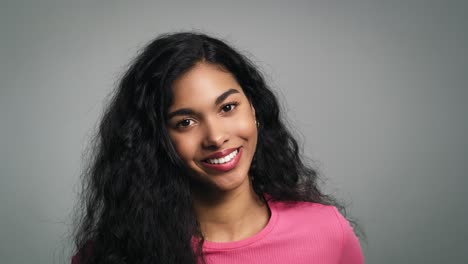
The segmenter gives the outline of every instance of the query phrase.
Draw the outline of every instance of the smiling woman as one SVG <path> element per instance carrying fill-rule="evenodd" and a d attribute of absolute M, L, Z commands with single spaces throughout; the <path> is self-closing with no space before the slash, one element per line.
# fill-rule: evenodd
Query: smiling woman
<path fill-rule="evenodd" d="M 255 152 L 257 141 L 257 132 L 255 110 L 233 76 L 228 72 L 222 70 L 217 66 L 205 63 L 199 63 L 173 83 L 173 101 L 169 111 L 170 116 L 168 129 L 170 137 L 179 156 L 188 167 L 193 178 L 202 182 L 210 188 L 204 188 L 203 194 L 221 191 L 224 192 L 231 191 L 237 188 L 244 189 L 249 187 L 247 175 Z M 196 194 L 199 189 L 193 189 L 191 193 Z"/>
<path fill-rule="evenodd" d="M 277 100 L 264 81 L 260 73 L 249 60 L 222 41 L 202 34 L 188 32 L 162 35 L 148 45 L 136 59 L 123 78 L 103 118 L 95 143 L 95 154 L 84 177 L 81 212 L 75 234 L 77 252 L 71 263 L 335 263 L 364 263 L 359 243 L 348 221 L 341 213 L 343 208 L 318 188 L 316 172 L 303 163 L 299 153 L 298 145 L 281 121 Z"/>

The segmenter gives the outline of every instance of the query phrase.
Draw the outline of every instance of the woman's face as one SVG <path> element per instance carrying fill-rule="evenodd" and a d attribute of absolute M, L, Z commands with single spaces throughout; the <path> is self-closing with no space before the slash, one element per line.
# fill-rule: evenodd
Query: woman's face
<path fill-rule="evenodd" d="M 168 111 L 168 129 L 170 137 L 177 153 L 187 166 L 196 181 L 211 189 L 224 192 L 240 188 L 249 187 L 248 172 L 255 152 L 257 141 L 257 129 L 254 109 L 249 102 L 241 87 L 230 73 L 222 70 L 219 66 L 205 63 L 198 63 L 189 71 L 177 79 L 173 84 L 173 102 Z"/>

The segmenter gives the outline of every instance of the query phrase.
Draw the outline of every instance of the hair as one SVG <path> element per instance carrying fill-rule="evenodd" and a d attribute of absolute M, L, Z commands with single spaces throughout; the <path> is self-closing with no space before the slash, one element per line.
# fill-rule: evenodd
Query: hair
<path fill-rule="evenodd" d="M 249 171 L 255 193 L 265 201 L 264 194 L 268 194 L 268 199 L 287 202 L 306 201 L 336 206 L 344 214 L 344 208 L 335 199 L 321 192 L 318 185 L 319 180 L 318 173 L 303 162 L 298 144 L 281 119 L 278 100 L 265 82 L 264 78 L 251 61 L 221 40 L 197 32 L 182 32 L 161 35 L 151 42 L 134 60 L 122 78 L 104 113 L 97 132 L 92 142 L 92 154 L 82 176 L 83 184 L 73 238 L 78 254 L 80 264 L 92 263 L 196 263 L 203 256 L 201 248 L 204 240 L 192 207 L 190 183 L 182 161 L 178 156 L 170 140 L 166 126 L 167 111 L 172 101 L 172 85 L 175 80 L 198 63 L 203 62 L 219 66 L 232 74 L 255 109 L 256 118 L 259 122 L 257 148 Z M 202 238 L 196 248 L 192 247 L 192 237 Z"/>

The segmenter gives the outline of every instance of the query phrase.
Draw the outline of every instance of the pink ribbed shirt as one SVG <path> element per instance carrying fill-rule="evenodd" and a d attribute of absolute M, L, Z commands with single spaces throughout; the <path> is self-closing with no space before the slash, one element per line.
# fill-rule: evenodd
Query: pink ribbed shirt
<path fill-rule="evenodd" d="M 291 204 L 268 201 L 272 216 L 267 225 L 258 233 L 248 238 L 238 241 L 221 243 L 205 241 L 203 251 L 207 264 L 237 264 L 241 263 L 270 264 L 282 264 L 286 263 L 301 264 L 311 263 L 326 264 L 359 264 L 364 263 L 363 257 L 359 242 L 347 220 L 341 215 L 335 207 L 315 203 L 299 202 Z"/>
<path fill-rule="evenodd" d="M 297 264 L 360 264 L 364 262 L 359 242 L 347 220 L 341 215 L 335 207 L 322 205 L 317 203 L 299 202 L 289 204 L 281 202 L 275 202 L 269 201 L 271 216 L 267 225 L 258 233 L 246 239 L 238 241 L 221 243 L 205 241 L 203 250 L 207 264 L 245 264 L 249 263 L 262 264 L 282 264 L 286 263 Z M 72 260 L 72 264 L 80 264 L 79 256 L 75 255 Z"/>

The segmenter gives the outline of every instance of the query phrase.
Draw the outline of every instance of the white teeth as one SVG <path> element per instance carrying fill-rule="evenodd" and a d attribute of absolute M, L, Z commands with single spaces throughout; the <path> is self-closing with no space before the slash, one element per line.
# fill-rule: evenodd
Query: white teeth
<path fill-rule="evenodd" d="M 221 164 L 226 163 L 233 159 L 238 153 L 237 149 L 236 151 L 235 149 L 233 152 L 225 156 L 226 157 L 211 159 L 207 159 L 208 163 L 215 164 Z"/>

